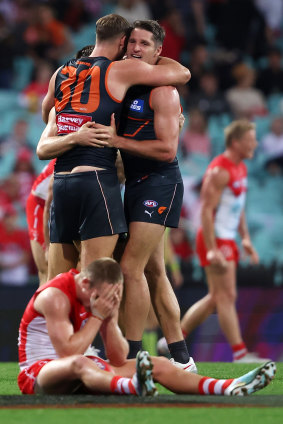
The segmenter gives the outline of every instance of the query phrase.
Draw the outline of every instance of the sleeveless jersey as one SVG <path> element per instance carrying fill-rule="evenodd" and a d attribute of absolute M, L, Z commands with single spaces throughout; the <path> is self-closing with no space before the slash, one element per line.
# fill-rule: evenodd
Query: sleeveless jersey
<path fill-rule="evenodd" d="M 110 125 L 111 114 L 115 113 L 117 120 L 122 106 L 122 102 L 114 98 L 109 91 L 107 84 L 108 73 L 113 62 L 104 57 L 84 57 L 77 60 L 73 59 L 69 61 L 61 68 L 57 74 L 55 82 L 55 102 L 57 129 L 60 136 L 68 133 L 77 131 L 82 125 L 88 121 L 94 121 L 104 125 Z M 58 157 L 55 167 L 55 172 L 64 171 L 71 171 L 75 166 L 86 165 L 107 168 L 114 168 L 117 153 L 117 149 L 106 147 L 102 148 L 83 146 L 77 146 Z"/>
<path fill-rule="evenodd" d="M 46 322 L 45 318 L 34 309 L 34 302 L 39 293 L 49 287 L 56 287 L 66 294 L 69 299 L 71 307 L 69 316 L 74 328 L 74 332 L 77 332 L 81 327 L 90 314 L 76 298 L 76 288 L 74 279 L 74 275 L 79 272 L 73 269 L 68 272 L 60 274 L 50 281 L 46 283 L 37 290 L 31 299 L 26 308 L 20 324 L 18 344 L 19 362 L 21 371 L 25 368 L 30 366 L 37 361 L 45 359 L 56 359 L 58 356 L 53 346 L 47 331 Z"/>
<path fill-rule="evenodd" d="M 133 143 L 137 143 L 140 140 L 156 140 L 156 135 L 154 129 L 154 112 L 151 106 L 151 97 L 152 87 L 144 86 L 133 86 L 128 91 L 125 98 L 118 130 L 118 134 L 124 137 L 131 138 Z M 123 161 L 126 179 L 127 183 L 131 180 L 137 180 L 150 174 L 154 173 L 164 175 L 171 179 L 174 179 L 174 183 L 182 181 L 177 158 L 172 162 L 164 162 L 140 157 L 121 150 L 121 154 Z M 163 184 L 162 177 L 159 182 Z M 164 182 L 168 184 L 167 178 Z"/>
<path fill-rule="evenodd" d="M 241 215 L 244 208 L 247 188 L 247 170 L 246 165 L 242 162 L 236 164 L 229 159 L 223 154 L 221 154 L 212 161 L 208 167 L 208 171 L 216 167 L 224 168 L 229 174 L 229 181 L 227 186 L 223 191 L 219 204 L 215 212 L 214 222 L 215 234 L 217 238 L 226 239 L 235 239 L 237 234 L 239 224 Z"/>
<path fill-rule="evenodd" d="M 44 200 L 46 200 L 48 191 L 49 182 L 54 171 L 54 167 L 55 165 L 56 159 L 53 159 L 45 166 L 34 182 L 32 188 L 33 195 L 40 198 Z"/>

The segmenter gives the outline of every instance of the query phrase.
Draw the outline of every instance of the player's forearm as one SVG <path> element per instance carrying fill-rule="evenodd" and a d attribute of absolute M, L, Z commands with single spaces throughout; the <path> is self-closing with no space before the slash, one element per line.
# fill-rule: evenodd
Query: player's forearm
<path fill-rule="evenodd" d="M 61 339 L 59 345 L 56 350 L 60 357 L 69 356 L 75 354 L 83 354 L 92 342 L 98 333 L 100 329 L 102 322 L 98 319 L 91 316 L 87 321 L 85 325 L 77 332 L 71 335 L 65 342 Z"/>
<path fill-rule="evenodd" d="M 76 140 L 73 133 L 63 136 L 59 136 L 49 137 L 41 139 L 37 147 L 36 152 L 39 159 L 44 160 L 51 159 L 55 158 L 72 149 L 76 144 Z"/>
<path fill-rule="evenodd" d="M 246 214 L 242 213 L 239 223 L 238 230 L 240 236 L 243 241 L 245 239 L 250 240 L 250 237 L 246 221 L 245 215 Z"/>
<path fill-rule="evenodd" d="M 175 78 L 178 78 L 178 81 L 172 82 L 172 85 L 181 84 L 186 84 L 191 78 L 191 74 L 188 68 L 185 67 L 178 62 L 170 58 L 164 57 L 160 57 L 157 64 L 163 66 L 171 67 L 170 68 L 175 75 Z"/>
<path fill-rule="evenodd" d="M 118 325 L 113 322 L 109 322 L 110 325 L 102 326 L 100 333 L 102 337 L 104 344 L 107 359 L 109 360 L 112 365 L 117 366 L 122 366 L 126 361 L 129 350 L 128 342 L 124 337 Z"/>
<path fill-rule="evenodd" d="M 214 227 L 213 210 L 204 206 L 203 206 L 201 214 L 201 222 L 203 233 L 204 240 L 205 244 L 207 250 L 211 250 L 216 248 L 216 240 L 215 238 Z"/>
<path fill-rule="evenodd" d="M 169 146 L 161 140 L 136 140 L 130 139 L 123 137 L 117 136 L 115 147 L 125 151 L 136 156 L 139 156 L 160 161 L 168 162 L 172 162 L 176 155 L 176 150 L 173 146 Z"/>

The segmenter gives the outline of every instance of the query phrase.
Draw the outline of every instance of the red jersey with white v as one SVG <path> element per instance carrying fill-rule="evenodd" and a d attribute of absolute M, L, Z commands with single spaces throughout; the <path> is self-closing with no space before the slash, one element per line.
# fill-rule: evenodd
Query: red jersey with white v
<path fill-rule="evenodd" d="M 79 272 L 73 269 L 68 272 L 60 274 L 53 279 L 42 286 L 36 291 L 26 308 L 20 324 L 18 344 L 19 364 L 21 370 L 30 366 L 37 361 L 44 359 L 56 359 L 58 356 L 53 346 L 48 333 L 45 318 L 34 309 L 34 302 L 38 294 L 50 287 L 54 287 L 60 289 L 68 298 L 70 302 L 70 309 L 69 318 L 73 326 L 75 332 L 77 332 L 88 318 L 90 314 L 77 299 L 76 294 L 76 289 L 74 277 Z"/>
<path fill-rule="evenodd" d="M 50 161 L 43 169 L 34 182 L 32 188 L 33 195 L 34 195 L 44 200 L 46 200 L 47 196 L 49 183 L 50 179 L 54 172 L 54 168 L 56 160 L 56 158 Z"/>
<path fill-rule="evenodd" d="M 237 233 L 241 215 L 245 205 L 247 186 L 247 170 L 246 165 L 242 161 L 238 164 L 234 163 L 223 154 L 221 154 L 212 161 L 208 167 L 207 171 L 217 167 L 225 169 L 229 174 L 229 180 L 227 185 L 223 191 L 218 205 L 215 211 L 214 222 L 215 233 L 216 237 L 223 239 L 235 239 Z"/>

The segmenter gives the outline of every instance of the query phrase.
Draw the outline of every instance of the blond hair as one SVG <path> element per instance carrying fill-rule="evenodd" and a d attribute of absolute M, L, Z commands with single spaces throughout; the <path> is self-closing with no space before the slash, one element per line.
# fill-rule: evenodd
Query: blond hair
<path fill-rule="evenodd" d="M 243 119 L 239 120 L 234 121 L 227 126 L 224 130 L 225 138 L 225 143 L 226 147 L 230 147 L 233 139 L 237 139 L 237 140 L 241 139 L 246 132 L 255 129 L 255 124 L 247 120 Z"/>

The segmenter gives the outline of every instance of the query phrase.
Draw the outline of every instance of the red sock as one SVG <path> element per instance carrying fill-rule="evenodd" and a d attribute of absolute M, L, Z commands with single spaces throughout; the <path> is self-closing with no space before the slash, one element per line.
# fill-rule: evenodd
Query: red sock
<path fill-rule="evenodd" d="M 132 379 L 119 376 L 114 376 L 112 379 L 110 387 L 112 393 L 121 394 L 132 394 L 137 395 L 136 390 L 134 385 Z"/>
<path fill-rule="evenodd" d="M 241 343 L 236 345 L 232 345 L 233 357 L 234 361 L 236 359 L 240 359 L 246 355 L 248 351 L 245 343 L 243 342 Z"/>
<path fill-rule="evenodd" d="M 203 377 L 199 382 L 199 384 L 198 389 L 200 394 L 205 395 L 224 395 L 224 392 L 227 387 L 233 382 L 233 379 L 222 379 L 220 380 L 208 377 Z"/>

